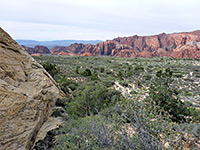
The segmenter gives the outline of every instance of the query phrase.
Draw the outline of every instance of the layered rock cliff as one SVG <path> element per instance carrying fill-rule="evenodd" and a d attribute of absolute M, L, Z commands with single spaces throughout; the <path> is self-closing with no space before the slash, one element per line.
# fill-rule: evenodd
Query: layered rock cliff
<path fill-rule="evenodd" d="M 87 44 L 85 45 L 81 43 L 73 43 L 75 44 L 71 44 L 70 46 L 57 46 L 51 49 L 51 54 L 58 55 L 77 55 L 75 54 L 80 55 L 87 55 L 89 53 L 91 53 L 94 48 L 94 45 L 90 44 Z M 84 54 L 85 52 L 86 54 Z"/>
<path fill-rule="evenodd" d="M 71 55 L 75 54 L 79 54 L 90 53 L 91 56 L 99 56 L 104 55 L 120 57 L 145 57 L 162 56 L 182 58 L 196 58 L 200 59 L 199 54 L 200 52 L 198 47 L 194 45 L 194 42 L 198 43 L 199 41 L 200 43 L 200 30 L 199 30 L 192 32 L 188 32 L 168 34 L 163 33 L 158 35 L 148 36 L 137 36 L 137 35 L 129 37 L 123 37 L 121 38 L 119 37 L 112 40 L 108 40 L 104 42 L 101 42 L 95 45 L 89 45 L 77 44 L 73 45 L 73 44 L 68 47 L 58 47 L 54 48 L 51 50 L 52 54 Z M 181 51 L 179 52 L 177 54 L 177 51 Z"/>
<path fill-rule="evenodd" d="M 0 29 L 0 149 L 5 150 L 12 150 L 21 149 L 19 150 L 31 149 L 39 133 L 41 128 L 44 128 L 44 124 L 49 121 L 49 116 L 51 115 L 56 99 L 64 95 L 50 75 L 46 72 L 40 64 L 39 64 L 1 28 Z"/>
<path fill-rule="evenodd" d="M 176 57 L 180 58 L 180 54 L 178 57 L 175 52 L 178 47 L 182 46 L 181 50 L 183 54 L 187 50 L 191 51 L 190 47 L 196 53 L 200 53 L 199 49 L 189 46 L 185 46 L 194 41 L 199 43 L 200 39 L 200 31 L 195 31 L 195 32 L 167 34 L 163 33 L 158 35 L 150 36 L 137 36 L 137 35 L 130 37 L 118 38 L 97 44 L 94 49 L 93 48 L 92 54 L 99 55 L 108 55 L 120 57 L 146 57 L 161 56 Z M 192 55 L 190 56 L 186 54 L 184 54 L 185 58 L 197 58 L 197 55 Z"/>

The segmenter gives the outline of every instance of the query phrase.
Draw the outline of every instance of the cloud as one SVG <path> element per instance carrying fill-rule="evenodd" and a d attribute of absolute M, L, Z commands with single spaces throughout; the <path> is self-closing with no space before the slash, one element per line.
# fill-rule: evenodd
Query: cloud
<path fill-rule="evenodd" d="M 92 38 L 99 39 L 107 39 L 116 36 L 137 34 L 143 35 L 146 34 L 154 34 L 162 32 L 172 32 L 185 31 L 199 29 L 200 19 L 199 17 L 200 11 L 199 7 L 200 1 L 196 0 L 166 0 L 164 1 L 158 0 L 84 0 L 10 0 L 1 2 L 0 17 L 0 22 L 2 26 L 8 29 L 8 31 L 16 37 L 44 39 L 42 38 L 59 38 L 59 35 L 53 35 L 58 34 L 63 38 L 65 32 L 66 39 Z M 11 26 L 8 22 L 12 22 Z M 55 29 L 59 32 L 54 32 Z"/>
<path fill-rule="evenodd" d="M 0 21 L 0 23 L 5 30 L 10 34 L 11 34 L 14 39 L 26 39 L 45 40 L 61 40 L 66 39 L 71 40 L 75 39 L 80 40 L 100 40 L 98 39 L 104 40 L 111 39 L 114 37 L 128 35 L 126 36 L 130 36 L 130 35 L 124 32 L 117 32 L 107 31 L 97 30 L 86 28 L 72 26 L 62 25 L 49 24 L 39 23 L 30 23 L 11 21 Z"/>

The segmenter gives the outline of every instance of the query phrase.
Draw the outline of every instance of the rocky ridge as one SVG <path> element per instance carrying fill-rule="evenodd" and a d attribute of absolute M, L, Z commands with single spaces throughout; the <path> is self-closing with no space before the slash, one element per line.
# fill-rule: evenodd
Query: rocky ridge
<path fill-rule="evenodd" d="M 56 118 L 48 117 L 51 115 L 56 99 L 65 95 L 59 88 L 56 83 L 48 73 L 44 70 L 42 66 L 35 61 L 24 49 L 20 46 L 0 27 L 0 123 L 0 149 L 8 150 L 12 149 L 13 150 L 18 149 L 23 150 L 27 149 L 31 149 L 35 142 L 44 137 L 47 131 L 57 127 L 61 123 Z M 42 127 L 42 131 L 40 130 Z"/>
<path fill-rule="evenodd" d="M 89 55 L 87 54 L 92 55 L 88 53 L 91 53 L 94 47 L 95 46 L 91 44 L 87 44 L 85 45 L 81 43 L 73 43 L 75 44 L 71 44 L 70 46 L 57 46 L 53 48 L 49 51 L 51 51 L 51 54 L 58 55 Z"/>
<path fill-rule="evenodd" d="M 95 45 L 87 44 L 88 45 L 80 44 L 76 43 L 66 47 L 62 46 L 58 46 L 51 49 L 51 53 L 57 55 L 81 55 L 81 57 L 85 53 L 89 54 L 89 56 L 99 56 L 103 55 L 119 57 L 152 57 L 157 56 L 164 57 L 162 56 L 181 58 L 193 58 L 200 59 L 199 43 L 200 41 L 200 30 L 196 30 L 198 31 L 190 32 L 177 33 L 169 34 L 163 33 L 158 35 L 146 36 L 139 36 L 137 35 L 129 37 L 119 37 L 112 40 L 108 40 L 104 42 L 101 42 Z"/>

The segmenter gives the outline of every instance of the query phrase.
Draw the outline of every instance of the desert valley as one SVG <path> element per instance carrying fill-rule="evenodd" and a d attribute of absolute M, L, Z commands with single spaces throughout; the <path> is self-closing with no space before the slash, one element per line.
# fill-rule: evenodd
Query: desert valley
<path fill-rule="evenodd" d="M 0 149 L 32 149 L 37 150 L 46 149 L 50 150 L 71 149 L 141 149 L 145 150 L 164 149 L 200 149 L 200 126 L 199 122 L 200 116 L 200 37 L 200 31 L 169 34 L 161 34 L 153 36 L 137 36 L 118 38 L 95 44 L 97 45 L 76 43 L 66 46 L 56 46 L 49 50 L 46 46 L 37 45 L 32 48 L 23 45 L 21 46 L 16 42 L 2 29 L 0 29 L 0 111 Z"/>

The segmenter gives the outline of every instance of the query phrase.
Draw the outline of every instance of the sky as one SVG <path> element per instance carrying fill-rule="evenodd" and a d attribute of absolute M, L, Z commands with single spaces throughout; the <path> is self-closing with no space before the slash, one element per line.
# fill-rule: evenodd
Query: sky
<path fill-rule="evenodd" d="M 161 33 L 186 32 L 192 31 L 200 29 L 200 0 L 0 0 L 1 7 L 0 12 L 0 26 L 10 34 L 15 39 L 47 40 L 106 40 L 120 37 L 138 35 L 152 35 Z"/>

